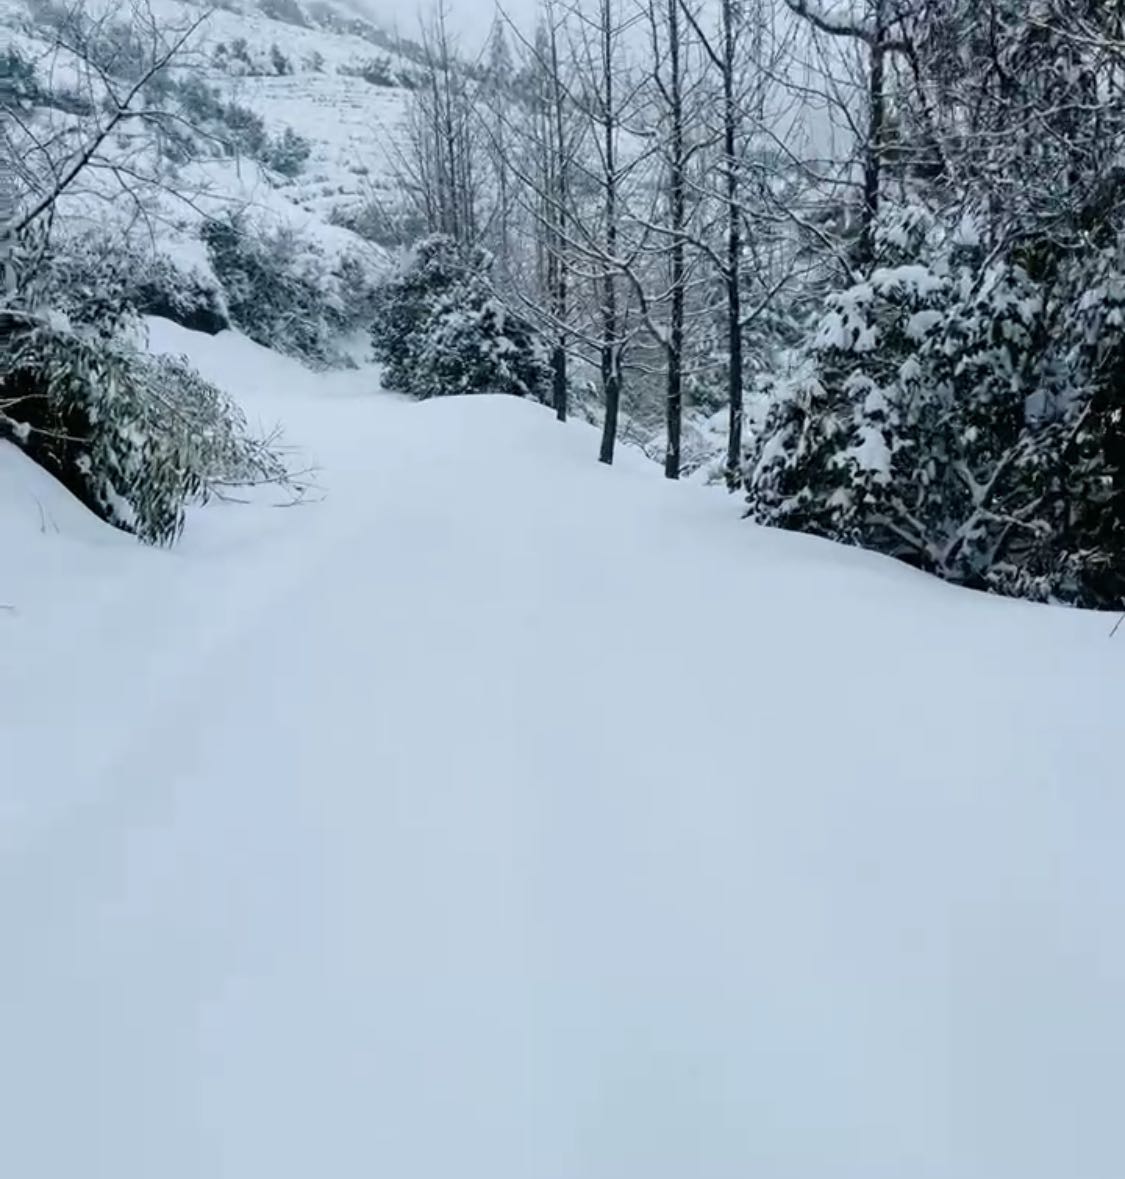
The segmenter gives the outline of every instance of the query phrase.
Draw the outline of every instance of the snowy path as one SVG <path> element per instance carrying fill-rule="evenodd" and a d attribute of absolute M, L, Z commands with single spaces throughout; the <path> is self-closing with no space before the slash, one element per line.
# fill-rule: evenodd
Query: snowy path
<path fill-rule="evenodd" d="M 0 525 L 16 558 L 0 577 L 0 733 L 0 934 L 0 1167 L 21 1179 L 359 1179 L 1121 1179 L 1125 1150 L 1116 1128 L 1125 1056 L 1122 714 L 1125 700 L 1125 641 L 1107 642 L 1107 619 L 1004 603 L 950 590 L 883 561 L 743 525 L 721 495 L 667 485 L 636 463 L 601 469 L 583 427 L 558 428 L 533 406 L 487 399 L 416 406 L 367 393 L 364 374 L 315 379 L 230 337 L 192 348 L 254 404 L 272 405 L 322 457 L 328 498 L 320 506 L 208 508 L 173 554 L 145 552 L 92 523 L 10 452 L 0 454 Z"/>

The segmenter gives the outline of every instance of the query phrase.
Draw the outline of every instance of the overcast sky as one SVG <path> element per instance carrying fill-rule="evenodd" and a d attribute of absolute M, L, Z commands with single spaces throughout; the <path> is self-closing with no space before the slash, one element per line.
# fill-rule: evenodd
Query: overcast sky
<path fill-rule="evenodd" d="M 379 24 L 404 36 L 418 37 L 421 19 L 431 17 L 438 3 L 445 2 L 450 25 L 464 50 L 471 53 L 482 48 L 493 26 L 497 10 L 495 0 L 336 0 L 340 4 L 366 13 Z M 795 149 L 813 156 L 838 158 L 840 153 L 850 150 L 851 136 L 824 110 L 814 111 L 804 105 L 793 109 L 790 134 L 784 136 Z M 797 57 L 789 67 L 793 80 L 819 91 L 823 86 L 819 73 L 819 57 L 805 36 Z M 505 13 L 530 35 L 542 0 L 499 0 Z M 822 0 L 821 9 L 838 16 L 855 10 L 858 0 Z M 780 29 L 795 21 L 783 0 L 773 0 Z M 793 107 L 789 95 L 782 95 L 780 100 L 785 107 Z M 701 0 L 702 11 L 707 12 L 708 0 Z M 712 14 L 717 20 L 718 6 L 715 0 Z M 855 49 L 849 40 L 844 47 L 848 52 Z M 800 29 L 808 29 L 802 22 L 796 21 Z"/>

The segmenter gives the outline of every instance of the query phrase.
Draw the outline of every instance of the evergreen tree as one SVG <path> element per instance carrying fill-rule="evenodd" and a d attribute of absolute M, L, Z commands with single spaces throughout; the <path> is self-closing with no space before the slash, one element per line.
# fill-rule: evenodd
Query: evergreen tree
<path fill-rule="evenodd" d="M 544 400 L 548 396 L 549 378 L 543 343 L 527 320 L 510 312 L 492 290 L 488 277 L 489 258 L 482 250 L 461 248 L 452 238 L 436 235 L 421 241 L 410 264 L 378 293 L 372 336 L 376 358 L 385 365 L 384 380 L 387 386 L 420 397 L 473 393 L 505 393 Z"/>

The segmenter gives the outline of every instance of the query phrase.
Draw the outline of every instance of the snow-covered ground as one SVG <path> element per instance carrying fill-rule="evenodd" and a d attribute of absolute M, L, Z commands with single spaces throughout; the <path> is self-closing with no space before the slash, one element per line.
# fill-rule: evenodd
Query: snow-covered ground
<path fill-rule="evenodd" d="M 1125 798 L 1121 760 L 1125 636 L 1110 640 L 1111 618 L 974 596 L 864 554 L 748 526 L 722 492 L 667 484 L 636 455 L 601 468 L 592 431 L 519 401 L 482 398 L 414 404 L 380 393 L 371 371 L 313 375 L 230 334 L 206 341 L 154 322 L 154 347 L 182 350 L 317 456 L 324 497 L 298 507 L 217 504 L 194 514 L 181 548 L 147 551 L 99 524 L 11 448 L 0 448 L 0 933 L 0 1151 L 4 1174 L 26 1179 L 370 1179 L 1119 1179 L 1125 1172 L 1119 1113 L 1125 1054 Z"/>

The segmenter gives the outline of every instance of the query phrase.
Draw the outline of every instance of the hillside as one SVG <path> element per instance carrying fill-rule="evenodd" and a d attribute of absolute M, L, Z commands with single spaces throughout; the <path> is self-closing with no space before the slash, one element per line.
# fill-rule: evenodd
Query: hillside
<path fill-rule="evenodd" d="M 214 6 L 171 0 L 132 5 L 110 1 L 67 8 L 41 0 L 2 0 L 0 26 L 20 68 L 31 69 L 24 115 L 11 132 L 15 153 L 28 152 L 26 166 L 40 176 L 65 169 L 70 135 L 76 145 L 91 139 L 106 119 L 95 112 L 110 84 L 123 94 L 147 60 L 150 42 L 169 46 L 198 24 L 146 93 L 146 108 L 163 110 L 162 119 L 121 122 L 87 169 L 58 201 L 55 235 L 62 242 L 86 239 L 98 251 L 124 241 L 136 256 L 133 272 L 151 272 L 153 258 L 169 268 L 165 294 L 196 287 L 215 292 L 221 309 L 232 286 L 201 239 L 205 220 L 237 217 L 248 238 L 270 242 L 277 233 L 287 234 L 287 266 L 320 285 L 325 302 L 336 298 L 332 277 L 343 264 L 357 266 L 369 282 L 387 271 L 387 250 L 367 232 L 375 216 L 392 218 L 402 210 L 403 196 L 396 174 L 409 98 L 411 60 L 392 49 L 395 39 L 349 9 L 319 0 L 303 7 L 294 0 Z M 74 50 L 84 44 L 94 47 L 93 65 Z M 52 156 L 36 154 L 35 142 L 54 144 Z M 34 175 L 21 186 L 35 191 Z"/>
<path fill-rule="evenodd" d="M 185 352 L 268 422 L 279 416 L 320 465 L 321 499 L 284 510 L 270 500 L 200 509 L 176 551 L 145 549 L 91 518 L 6 444 L 0 447 L 2 822 L 0 1080 L 8 1171 L 27 1179 L 490 1175 L 502 1179 L 734 1179 L 1118 1179 L 1125 1164 L 1117 1123 L 1117 1075 L 1125 1048 L 1119 740 L 1125 664 L 1105 616 L 1012 603 L 951 588 L 882 558 L 741 523 L 722 493 L 668 485 L 640 458 L 606 468 L 589 462 L 593 433 L 516 399 L 464 398 L 418 404 L 380 393 L 372 371 L 315 375 L 230 333 L 207 340 L 154 320 L 152 347 Z"/>
<path fill-rule="evenodd" d="M 280 192 L 300 208 L 327 220 L 333 212 L 354 211 L 376 196 L 393 202 L 396 197 L 394 173 L 402 142 L 409 91 L 394 82 L 413 67 L 410 59 L 388 49 L 395 39 L 341 4 L 246 0 L 242 4 L 210 11 L 191 49 L 208 62 L 207 78 L 262 116 L 275 135 L 290 127 L 309 142 L 313 150 L 300 176 L 280 184 Z M 161 0 L 160 13 L 174 24 L 188 21 L 204 4 Z M 291 73 L 278 75 L 270 53 L 275 45 Z M 377 65 L 385 70 L 381 84 L 365 80 L 361 73 Z M 244 40 L 251 64 L 236 57 L 230 48 Z M 363 29 L 364 37 L 348 29 Z"/>

